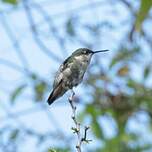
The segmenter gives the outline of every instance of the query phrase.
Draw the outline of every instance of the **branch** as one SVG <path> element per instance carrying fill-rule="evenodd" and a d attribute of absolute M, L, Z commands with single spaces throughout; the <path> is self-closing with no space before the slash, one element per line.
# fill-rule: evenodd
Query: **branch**
<path fill-rule="evenodd" d="M 73 133 L 76 133 L 77 137 L 77 141 L 78 139 L 76 147 L 77 151 L 77 152 L 81 152 L 81 147 L 83 142 L 89 143 L 91 140 L 88 140 L 87 137 L 87 132 L 90 127 L 89 126 L 85 126 L 84 129 L 84 134 L 82 137 L 81 130 L 81 124 L 77 121 L 76 116 L 76 109 L 77 109 L 75 105 L 73 103 L 74 99 L 73 101 L 74 97 L 75 94 L 73 90 L 71 97 L 69 97 L 69 100 L 68 98 L 71 107 L 72 109 L 72 120 L 74 121 L 75 127 L 72 127 Z"/>
<path fill-rule="evenodd" d="M 27 69 L 25 69 L 22 67 L 18 65 L 17 64 L 5 59 L 1 58 L 0 59 L 0 64 L 1 64 L 10 68 L 17 71 L 22 73 L 26 73 Z"/>
<path fill-rule="evenodd" d="M 6 33 L 7 33 L 7 35 L 11 42 L 14 48 L 14 51 L 15 49 L 17 55 L 21 62 L 24 67 L 24 69 L 29 69 L 29 65 L 27 60 L 21 48 L 20 43 L 13 32 L 10 25 L 9 24 L 6 19 L 7 18 L 1 11 L 0 16 L 0 20 Z"/>
<path fill-rule="evenodd" d="M 53 20 L 49 14 L 48 15 L 44 8 L 43 7 L 37 3 L 34 3 L 33 6 L 34 7 L 37 9 L 38 13 L 39 13 L 41 14 L 48 25 L 49 26 L 49 30 L 50 34 L 53 34 L 54 38 L 58 41 L 61 53 L 62 53 L 64 56 L 66 52 L 66 56 L 68 54 L 65 46 L 65 41 L 64 37 L 61 37 L 58 31 L 58 29 L 54 23 Z"/>
<path fill-rule="evenodd" d="M 31 9 L 29 5 L 27 0 L 23 0 L 23 6 L 25 10 L 26 15 L 30 26 L 30 28 L 32 32 L 33 39 L 34 39 L 36 43 L 39 47 L 41 51 L 54 60 L 58 62 L 61 60 L 53 51 L 50 51 L 50 50 L 40 38 L 38 34 L 38 33 L 34 19 L 33 15 L 32 14 Z"/>

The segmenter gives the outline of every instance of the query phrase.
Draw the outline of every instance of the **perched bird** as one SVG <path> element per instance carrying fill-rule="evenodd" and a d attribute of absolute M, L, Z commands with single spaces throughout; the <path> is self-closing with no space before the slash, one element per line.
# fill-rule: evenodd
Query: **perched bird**
<path fill-rule="evenodd" d="M 63 96 L 64 93 L 70 89 L 72 89 L 82 82 L 83 78 L 84 75 L 86 71 L 91 59 L 93 55 L 100 52 L 105 52 L 109 50 L 107 50 L 93 51 L 89 49 L 85 48 L 80 48 L 78 49 L 72 53 L 72 55 L 67 58 L 61 65 L 58 70 L 55 77 L 53 86 L 53 90 L 50 95 L 47 101 L 50 106 L 56 99 L 57 99 L 62 96 Z"/>

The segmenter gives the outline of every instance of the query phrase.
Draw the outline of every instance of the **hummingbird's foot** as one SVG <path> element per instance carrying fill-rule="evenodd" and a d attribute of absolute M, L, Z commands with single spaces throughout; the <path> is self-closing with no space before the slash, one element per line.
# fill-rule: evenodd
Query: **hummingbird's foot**
<path fill-rule="evenodd" d="M 72 102 L 74 99 L 75 93 L 73 89 L 71 89 L 72 94 L 69 98 L 69 102 L 70 100 Z"/>
<path fill-rule="evenodd" d="M 75 93 L 73 89 L 72 90 L 72 97 L 76 96 L 75 95 Z"/>
<path fill-rule="evenodd" d="M 73 104 L 74 100 L 75 93 L 73 89 L 71 89 L 72 93 L 72 95 L 68 98 L 70 99 L 68 99 L 71 106 L 74 111 L 76 110 L 76 106 Z"/>

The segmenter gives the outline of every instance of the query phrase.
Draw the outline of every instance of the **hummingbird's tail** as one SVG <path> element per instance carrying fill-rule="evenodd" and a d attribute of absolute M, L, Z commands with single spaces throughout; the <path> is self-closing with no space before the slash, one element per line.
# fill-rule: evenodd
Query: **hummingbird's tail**
<path fill-rule="evenodd" d="M 57 99 L 63 95 L 67 90 L 62 87 L 62 83 L 59 83 L 57 87 L 53 89 L 53 90 L 48 98 L 47 103 L 50 105 Z"/>
<path fill-rule="evenodd" d="M 47 103 L 50 105 L 55 101 L 57 97 L 55 96 L 54 95 L 54 91 L 52 91 L 48 98 Z"/>

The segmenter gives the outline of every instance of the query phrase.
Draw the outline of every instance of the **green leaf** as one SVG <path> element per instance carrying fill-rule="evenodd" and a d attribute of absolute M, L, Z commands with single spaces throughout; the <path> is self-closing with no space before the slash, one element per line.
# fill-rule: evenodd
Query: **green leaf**
<path fill-rule="evenodd" d="M 31 79 L 35 81 L 38 80 L 38 76 L 34 73 L 33 72 L 30 76 Z"/>
<path fill-rule="evenodd" d="M 122 66 L 118 71 L 117 74 L 120 76 L 124 76 L 128 75 L 130 69 L 129 68 L 127 65 Z"/>
<path fill-rule="evenodd" d="M 87 114 L 91 114 L 92 117 L 95 117 L 101 114 L 101 110 L 93 107 L 95 106 L 92 104 L 88 104 L 87 106 L 86 104 L 86 109 L 85 110 Z"/>
<path fill-rule="evenodd" d="M 48 149 L 48 152 L 57 152 L 57 151 L 52 149 Z"/>
<path fill-rule="evenodd" d="M 19 131 L 20 130 L 17 129 L 13 130 L 10 136 L 11 141 L 12 140 L 15 140 L 17 137 L 19 133 Z"/>
<path fill-rule="evenodd" d="M 69 18 L 69 19 L 66 24 L 66 29 L 67 33 L 71 36 L 75 36 L 75 31 L 73 23 L 74 18 L 73 20 L 73 18 Z"/>
<path fill-rule="evenodd" d="M 43 81 L 39 81 L 38 84 L 37 82 L 34 88 L 35 94 L 35 100 L 37 101 L 41 101 L 43 98 L 43 96 L 47 87 L 47 84 L 42 80 Z"/>
<path fill-rule="evenodd" d="M 53 148 L 47 150 L 49 151 L 46 152 L 70 152 L 70 149 L 68 148 L 56 148 L 52 149 Z"/>
<path fill-rule="evenodd" d="M 142 25 L 144 21 L 148 15 L 149 12 L 152 6 L 152 0 L 142 0 L 141 3 L 140 8 L 137 14 L 137 17 L 135 23 L 135 27 L 136 31 L 139 31 L 140 33 Z"/>
<path fill-rule="evenodd" d="M 81 122 L 86 118 L 87 114 L 85 110 L 81 112 L 80 112 L 77 117 L 77 119 Z"/>
<path fill-rule="evenodd" d="M 102 129 L 99 124 L 97 120 L 95 119 L 93 119 L 92 122 L 92 126 L 91 127 L 94 134 L 97 138 L 101 140 L 101 138 L 105 137 L 103 135 Z"/>
<path fill-rule="evenodd" d="M 16 88 L 11 95 L 11 99 L 10 99 L 12 103 L 14 103 L 16 99 L 22 92 L 25 88 L 26 86 L 26 84 L 22 84 L 22 85 Z"/>
<path fill-rule="evenodd" d="M 151 71 L 152 65 L 150 64 L 149 64 L 145 67 L 144 72 L 144 79 L 146 79 L 149 75 Z"/>
<path fill-rule="evenodd" d="M 129 79 L 127 83 L 127 86 L 131 88 L 135 88 L 137 85 L 137 84 L 133 79 Z"/>
<path fill-rule="evenodd" d="M 136 55 L 139 51 L 140 50 L 139 47 L 136 47 L 132 50 L 128 50 L 127 48 L 123 48 L 118 51 L 113 58 L 111 62 L 109 67 L 111 68 L 118 63 L 122 61 L 123 62 L 125 62 L 133 59 L 134 55 Z"/>
<path fill-rule="evenodd" d="M 15 5 L 18 4 L 18 0 L 1 0 L 5 3 L 7 3 Z"/>

